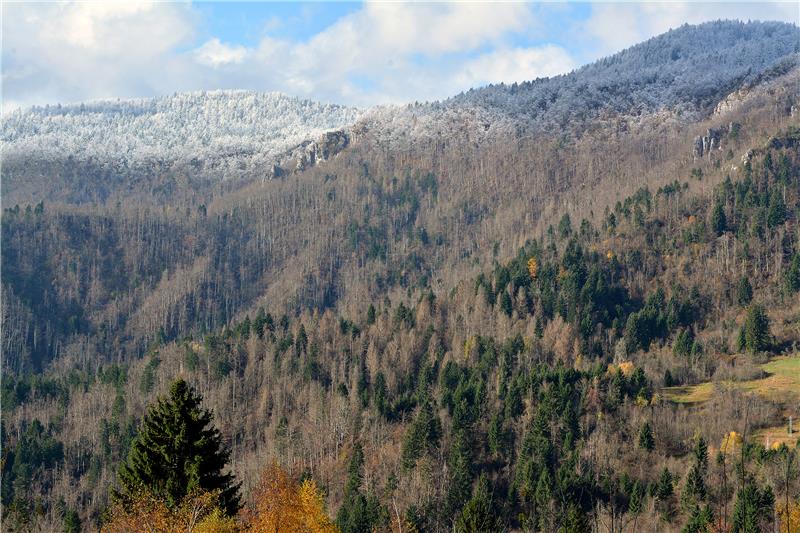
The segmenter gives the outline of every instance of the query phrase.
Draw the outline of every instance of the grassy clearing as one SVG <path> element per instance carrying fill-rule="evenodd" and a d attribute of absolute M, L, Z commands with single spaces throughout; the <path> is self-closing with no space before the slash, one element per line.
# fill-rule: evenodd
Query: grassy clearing
<path fill-rule="evenodd" d="M 740 382 L 726 381 L 724 385 L 752 392 L 774 403 L 787 406 L 800 400 L 800 356 L 791 357 L 783 356 L 774 358 L 760 367 L 769 375 L 764 378 Z M 800 435 L 800 417 L 794 408 L 784 413 L 787 420 L 790 414 L 794 419 L 794 434 L 789 436 L 787 424 L 759 429 L 753 434 L 754 439 L 767 447 L 777 446 L 784 443 L 791 447 L 796 446 Z M 712 381 L 690 386 L 679 386 L 664 388 L 661 392 L 665 399 L 677 404 L 694 405 L 707 401 L 712 397 L 716 386 Z"/>
<path fill-rule="evenodd" d="M 781 356 L 773 359 L 761 367 L 769 375 L 764 378 L 741 382 L 725 382 L 726 385 L 738 387 L 744 390 L 751 391 L 773 402 L 782 404 L 788 402 L 800 400 L 800 357 Z M 684 404 L 694 404 L 706 401 L 710 398 L 714 390 L 714 385 L 711 381 L 695 385 L 671 387 L 661 389 L 664 398 L 675 403 Z"/>
<path fill-rule="evenodd" d="M 691 386 L 675 386 L 662 389 L 662 393 L 664 398 L 675 403 L 684 404 L 693 404 L 707 401 L 711 396 L 714 390 L 714 384 L 711 382 L 707 382 Z"/>
<path fill-rule="evenodd" d="M 788 427 L 786 424 L 772 427 L 762 428 L 754 432 L 753 436 L 756 441 L 760 441 L 767 448 L 779 446 L 781 444 L 785 444 L 791 448 L 796 446 L 800 436 L 800 432 L 797 427 L 797 419 L 795 418 L 793 435 L 788 435 Z"/>

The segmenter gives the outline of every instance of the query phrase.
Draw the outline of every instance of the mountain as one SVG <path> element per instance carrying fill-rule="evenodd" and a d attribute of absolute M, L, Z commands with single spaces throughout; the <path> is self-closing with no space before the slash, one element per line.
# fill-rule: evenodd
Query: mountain
<path fill-rule="evenodd" d="M 500 85 L 471 90 L 441 102 L 360 110 L 339 105 L 323 104 L 278 94 L 229 91 L 177 94 L 170 97 L 124 101 L 107 101 L 15 111 L 3 119 L 2 139 L 4 146 L 4 193 L 10 202 L 48 200 L 69 202 L 134 200 L 137 195 L 161 203 L 220 191 L 220 181 L 229 181 L 222 190 L 303 168 L 317 160 L 313 145 L 324 132 L 339 131 L 345 145 L 351 137 L 374 140 L 387 148 L 440 140 L 488 142 L 501 136 L 521 137 L 559 130 L 579 137 L 589 122 L 635 120 L 663 111 L 680 120 L 693 121 L 707 116 L 719 100 L 737 90 L 796 69 L 800 52 L 800 31 L 792 24 L 723 21 L 695 26 L 684 26 L 562 76 L 510 85 Z"/>
<path fill-rule="evenodd" d="M 2 498 L 5 525 L 16 530 L 60 530 L 66 516 L 78 516 L 89 531 L 101 526 L 109 492 L 149 404 L 179 375 L 197 387 L 232 453 L 230 464 L 249 502 L 256 498 L 258 474 L 274 459 L 292 478 L 315 480 L 342 532 L 479 530 L 591 531 L 594 523 L 625 531 L 782 530 L 800 504 L 800 491 L 790 470 L 774 468 L 799 459 L 785 421 L 800 416 L 797 378 L 800 295 L 800 76 L 797 27 L 784 24 L 718 22 L 680 28 L 558 78 L 477 89 L 441 102 L 360 111 L 337 108 L 341 122 L 329 121 L 280 145 L 272 125 L 221 111 L 232 145 L 221 136 L 202 136 L 201 102 L 264 102 L 264 114 L 276 117 L 275 101 L 297 107 L 297 100 L 241 92 L 172 97 L 170 125 L 158 130 L 176 145 L 158 163 L 134 157 L 166 146 L 144 134 L 157 123 L 152 113 L 136 134 L 108 132 L 92 160 L 67 152 L 24 158 L 24 143 L 40 146 L 35 118 L 24 136 L 9 126 L 3 138 L 19 152 L 11 165 L 3 164 L 2 269 Z M 195 143 L 203 157 L 187 161 L 181 145 Z M 124 141 L 131 153 L 103 152 Z M 180 99 L 198 105 L 181 112 Z"/>
<path fill-rule="evenodd" d="M 800 33 L 796 25 L 780 23 L 718 21 L 694 26 L 685 25 L 565 75 L 509 85 L 504 84 L 471 90 L 441 102 L 368 112 L 362 120 L 384 140 L 408 138 L 415 139 L 448 134 L 465 130 L 478 137 L 511 131 L 518 135 L 528 135 L 561 129 L 579 135 L 588 122 L 603 117 L 637 117 L 665 110 L 686 121 L 701 119 L 711 112 L 718 101 L 737 89 L 783 74 L 797 67 L 800 56 Z"/>
<path fill-rule="evenodd" d="M 258 93 L 246 91 L 206 91 L 148 99 L 99 101 L 72 105 L 37 107 L 12 112 L 3 118 L 2 140 L 4 147 L 4 192 L 12 199 L 23 191 L 27 194 L 64 192 L 68 200 L 79 201 L 86 197 L 71 195 L 77 184 L 68 181 L 61 185 L 37 181 L 33 188 L 25 181 L 51 172 L 54 167 L 75 174 L 90 174 L 91 185 L 114 190 L 114 181 L 124 188 L 128 179 L 166 172 L 191 176 L 196 184 L 253 176 L 270 167 L 279 156 L 306 140 L 351 124 L 361 116 L 361 111 L 351 107 L 313 102 L 276 93 Z"/>

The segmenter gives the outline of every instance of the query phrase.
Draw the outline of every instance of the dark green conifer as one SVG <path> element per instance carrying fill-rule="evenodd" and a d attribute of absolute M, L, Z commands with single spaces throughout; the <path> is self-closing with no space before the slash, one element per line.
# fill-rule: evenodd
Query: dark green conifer
<path fill-rule="evenodd" d="M 648 421 L 641 426 L 638 438 L 638 447 L 647 451 L 652 451 L 654 447 L 654 438 L 651 427 Z"/>
<path fill-rule="evenodd" d="M 737 286 L 737 303 L 741 306 L 745 306 L 749 305 L 752 300 L 753 296 L 753 289 L 748 277 L 742 276 Z"/>
<path fill-rule="evenodd" d="M 149 408 L 126 461 L 121 467 L 119 473 L 119 489 L 112 491 L 112 497 L 123 504 L 141 491 L 149 492 L 166 503 L 170 507 L 175 507 L 191 490 L 218 491 L 219 506 L 227 515 L 234 516 L 240 507 L 239 485 L 231 474 L 224 472 L 230 453 L 223 444 L 221 434 L 212 425 L 213 415 L 201 406 L 202 397 L 184 380 L 180 379 L 172 384 L 169 395 L 159 399 Z"/>

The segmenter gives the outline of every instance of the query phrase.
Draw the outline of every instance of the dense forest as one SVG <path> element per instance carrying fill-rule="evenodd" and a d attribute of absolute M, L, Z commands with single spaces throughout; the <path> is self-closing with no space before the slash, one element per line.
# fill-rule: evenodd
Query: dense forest
<path fill-rule="evenodd" d="M 413 144 L 387 145 L 384 133 L 365 127 L 336 158 L 281 176 L 170 197 L 148 192 L 143 202 L 52 202 L 47 193 L 31 202 L 4 206 L 2 217 L 2 497 L 4 531 L 374 531 L 715 532 L 800 531 L 800 123 L 800 76 L 788 26 L 719 25 L 726 38 L 749 40 L 730 49 L 752 70 L 714 92 L 706 90 L 712 74 L 684 90 L 702 99 L 702 105 L 649 75 L 643 81 L 668 94 L 667 107 L 626 109 L 586 118 L 579 133 L 501 131 L 488 136 L 421 137 Z M 678 52 L 659 54 L 657 38 L 585 70 L 649 60 L 695 64 L 691 44 L 712 36 L 691 26 L 661 42 Z M 746 55 L 765 42 L 770 61 Z M 487 89 L 513 100 L 516 89 Z M 91 189 L 91 182 L 75 178 L 74 186 Z M 193 179 L 176 171 L 181 187 Z M 691 104 L 701 117 L 682 112 Z"/>

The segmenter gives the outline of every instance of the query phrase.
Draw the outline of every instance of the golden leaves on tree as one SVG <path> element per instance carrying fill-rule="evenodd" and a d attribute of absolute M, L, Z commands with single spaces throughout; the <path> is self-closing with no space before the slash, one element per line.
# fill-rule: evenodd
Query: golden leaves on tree
<path fill-rule="evenodd" d="M 527 263 L 527 267 L 531 280 L 536 280 L 538 273 L 538 262 L 536 257 L 531 257 Z"/>
<path fill-rule="evenodd" d="M 287 473 L 274 463 L 265 469 L 258 485 L 254 490 L 252 495 L 253 505 L 247 512 L 246 522 L 249 530 L 256 532 L 293 533 L 338 533 L 338 529 L 331 521 L 325 511 L 323 498 L 315 482 L 309 478 L 299 483 L 289 477 Z"/>

